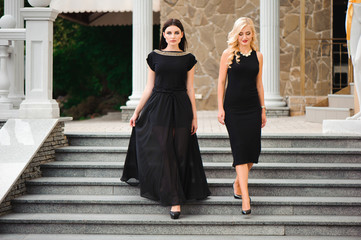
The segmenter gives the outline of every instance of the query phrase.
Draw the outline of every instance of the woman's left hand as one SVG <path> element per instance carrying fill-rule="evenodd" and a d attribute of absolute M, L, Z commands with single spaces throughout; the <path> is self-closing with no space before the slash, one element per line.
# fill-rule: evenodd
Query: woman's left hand
<path fill-rule="evenodd" d="M 266 116 L 266 110 L 264 109 L 262 109 L 262 123 L 261 128 L 265 127 L 267 121 Z"/>
<path fill-rule="evenodd" d="M 195 119 L 194 117 L 192 121 L 191 131 L 191 135 L 194 135 L 196 132 L 198 128 L 197 121 L 196 117 Z"/>

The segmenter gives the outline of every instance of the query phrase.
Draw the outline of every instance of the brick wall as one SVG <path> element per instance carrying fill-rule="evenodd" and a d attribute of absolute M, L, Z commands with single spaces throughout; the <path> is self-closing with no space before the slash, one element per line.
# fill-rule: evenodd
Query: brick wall
<path fill-rule="evenodd" d="M 68 142 L 64 133 L 64 122 L 59 122 L 53 130 L 52 132 L 43 144 L 26 169 L 8 194 L 4 201 L 0 205 L 0 215 L 10 212 L 12 208 L 11 203 L 12 200 L 26 193 L 26 187 L 25 182 L 32 179 L 36 178 L 41 177 L 40 165 L 46 163 L 50 162 L 55 160 L 55 149 L 60 147 L 67 146 Z M 0 127 L 2 126 L 0 121 Z"/>

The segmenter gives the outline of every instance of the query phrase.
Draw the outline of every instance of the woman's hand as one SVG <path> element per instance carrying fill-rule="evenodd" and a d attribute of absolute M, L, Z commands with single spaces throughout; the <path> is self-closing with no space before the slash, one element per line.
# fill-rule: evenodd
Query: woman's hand
<path fill-rule="evenodd" d="M 138 114 L 134 112 L 134 113 L 130 120 L 130 125 L 131 127 L 135 127 L 136 120 L 137 120 L 139 115 Z"/>
<path fill-rule="evenodd" d="M 266 111 L 264 107 L 262 110 L 262 123 L 261 128 L 265 127 L 267 121 L 266 118 Z"/>
<path fill-rule="evenodd" d="M 225 117 L 225 113 L 224 109 L 220 109 L 218 112 L 218 120 L 222 125 L 226 124 L 224 122 Z"/>
<path fill-rule="evenodd" d="M 197 121 L 196 117 L 195 119 L 194 117 L 192 121 L 191 131 L 191 135 L 194 135 L 196 132 L 198 128 Z"/>

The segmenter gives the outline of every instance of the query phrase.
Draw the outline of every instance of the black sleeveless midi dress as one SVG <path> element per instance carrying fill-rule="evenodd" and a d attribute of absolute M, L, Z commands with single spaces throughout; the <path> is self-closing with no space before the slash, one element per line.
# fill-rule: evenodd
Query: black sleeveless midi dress
<path fill-rule="evenodd" d="M 228 85 L 226 90 L 224 102 L 225 116 L 225 124 L 229 135 L 233 158 L 233 167 L 243 164 L 250 163 L 258 163 L 258 159 L 261 151 L 261 130 L 262 114 L 256 82 L 257 77 L 259 70 L 259 64 L 256 51 L 252 51 L 250 56 L 246 57 L 238 53 L 240 57 L 240 62 L 236 63 L 236 57 L 234 57 L 233 61 L 227 73 L 228 77 Z"/>
<path fill-rule="evenodd" d="M 193 117 L 192 106 L 186 89 L 187 73 L 196 64 L 197 60 L 191 53 L 183 52 L 170 52 L 155 50 L 148 55 L 147 61 L 149 66 L 155 73 L 155 82 L 152 94 L 145 105 L 132 131 L 121 180 L 133 185 L 140 185 L 140 196 L 158 201 L 164 206 L 170 206 L 183 204 L 188 200 L 205 199 L 210 193 L 204 171 L 196 134 L 191 135 L 191 125 Z"/>

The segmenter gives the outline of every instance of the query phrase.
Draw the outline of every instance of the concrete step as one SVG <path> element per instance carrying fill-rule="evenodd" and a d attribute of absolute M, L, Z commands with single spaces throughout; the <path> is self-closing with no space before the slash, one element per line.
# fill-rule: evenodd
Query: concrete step
<path fill-rule="evenodd" d="M 361 163 L 361 148 L 282 148 L 263 148 L 259 161 L 262 162 L 288 162 L 331 163 Z M 99 162 L 103 161 L 110 162 L 112 161 L 117 162 L 124 162 L 127 150 L 127 147 L 108 147 L 70 146 L 56 149 L 56 159 L 60 161 L 94 161 Z M 233 160 L 230 148 L 225 148 L 217 147 L 210 148 L 202 147 L 201 150 L 202 161 L 207 162 L 232 162 Z"/>
<path fill-rule="evenodd" d="M 5 240 L 101 240 L 158 240 L 219 240 L 221 236 L 217 235 L 119 235 L 97 234 L 89 234 L 85 235 L 75 234 L 0 234 L 0 239 Z M 222 235 L 221 240 L 240 240 L 240 236 L 242 240 L 307 240 L 341 240 L 340 236 L 264 236 L 266 235 L 258 236 L 249 236 L 239 234 L 241 235 Z M 353 237 L 347 236 L 342 236 L 342 240 L 358 240 L 361 239 L 357 236 Z"/>
<path fill-rule="evenodd" d="M 329 107 L 336 108 L 348 108 L 353 109 L 354 107 L 354 96 L 352 95 L 333 94 L 329 94 L 328 97 Z"/>
<path fill-rule="evenodd" d="M 351 116 L 353 111 L 349 108 L 341 108 L 321 107 L 306 107 L 306 121 L 310 122 L 321 123 L 324 121 L 322 120 L 331 119 L 335 120 L 340 119 L 346 119 L 346 118 Z"/>
<path fill-rule="evenodd" d="M 279 178 L 283 179 L 287 178 L 324 179 L 361 179 L 361 164 L 359 163 L 304 163 L 258 163 L 260 164 L 255 164 L 250 173 L 250 178 Z M 124 162 L 86 162 L 56 161 L 41 165 L 42 176 L 47 177 L 99 177 L 116 178 L 122 175 Z M 235 170 L 231 165 L 231 163 L 225 163 L 205 162 L 204 167 L 207 177 L 212 178 L 235 178 Z"/>
<path fill-rule="evenodd" d="M 169 207 L 162 207 L 156 202 L 137 196 L 93 195 L 35 195 L 26 195 L 18 198 L 13 201 L 13 211 L 17 213 L 82 213 L 87 214 L 91 213 L 108 214 L 167 214 L 169 211 Z M 361 216 L 361 198 L 357 197 L 267 197 L 256 196 L 252 198 L 252 214 L 257 215 L 326 215 L 349 216 Z M 189 215 L 239 215 L 242 201 L 234 198 L 231 196 L 210 196 L 207 200 L 190 202 L 182 206 L 182 214 Z"/>
<path fill-rule="evenodd" d="M 361 136 L 330 135 L 300 134 L 262 134 L 262 148 L 279 148 L 283 147 L 288 148 L 294 147 L 299 148 L 304 147 L 313 148 L 317 147 L 326 148 L 343 148 L 347 147 L 354 148 L 361 148 Z M 71 146 L 97 146 L 120 147 L 128 147 L 129 141 L 129 134 L 113 133 L 112 134 L 106 133 L 74 133 L 66 135 Z M 224 134 L 198 134 L 199 145 L 202 147 L 230 147 L 228 135 Z"/>
<path fill-rule="evenodd" d="M 337 179 L 249 179 L 250 196 L 308 196 L 331 197 L 361 197 L 361 180 L 351 179 L 349 180 Z M 139 195 L 139 189 L 122 182 L 117 178 L 98 178 L 48 177 L 38 178 L 27 182 L 27 192 L 31 194 L 68 194 L 91 195 Z M 208 179 L 208 183 L 213 196 L 226 196 L 232 194 L 232 184 L 234 179 Z"/>
<path fill-rule="evenodd" d="M 246 217 L 238 215 L 233 216 L 225 215 L 182 215 L 180 219 L 176 221 L 171 220 L 168 214 L 65 214 L 37 213 L 25 214 L 10 214 L 0 217 L 0 233 L 22 233 L 41 234 L 39 233 L 52 234 L 58 233 L 67 234 L 76 234 L 80 231 L 84 234 L 137 234 L 150 235 L 173 234 L 181 235 L 185 233 L 192 235 L 200 234 L 221 235 L 227 234 L 231 235 L 242 234 L 254 235 L 293 236 L 298 235 L 309 236 L 361 236 L 361 216 L 315 216 L 311 215 L 307 216 L 262 215 L 248 216 Z"/>

